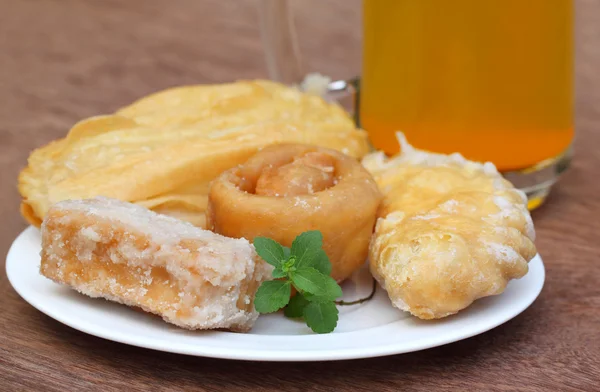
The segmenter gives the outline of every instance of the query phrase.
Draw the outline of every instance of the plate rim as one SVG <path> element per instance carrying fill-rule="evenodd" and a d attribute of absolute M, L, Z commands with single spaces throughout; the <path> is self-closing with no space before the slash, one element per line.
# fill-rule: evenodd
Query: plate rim
<path fill-rule="evenodd" d="M 532 263 L 539 263 L 537 285 L 526 301 L 521 302 L 503 317 L 499 317 L 481 328 L 475 328 L 465 333 L 457 329 L 441 335 L 420 337 L 409 342 L 392 343 L 385 345 L 301 351 L 295 350 L 274 350 L 238 349 L 202 345 L 182 347 L 182 343 L 166 346 L 163 339 L 155 340 L 125 333 L 121 333 L 117 330 L 95 329 L 84 319 L 76 322 L 49 307 L 15 283 L 18 279 L 12 275 L 11 266 L 15 261 L 16 244 L 24 237 L 39 230 L 31 225 L 20 233 L 12 243 L 6 257 L 5 268 L 8 280 L 13 288 L 23 300 L 47 316 L 71 328 L 96 337 L 116 342 L 153 350 L 193 356 L 216 358 L 220 359 L 280 362 L 329 361 L 368 358 L 408 353 L 445 345 L 484 333 L 505 323 L 525 311 L 539 296 L 545 283 L 545 267 L 539 252 L 529 263 L 529 274 L 532 269 Z M 362 334 L 367 330 L 392 328 L 404 320 L 398 320 L 390 323 L 365 330 L 350 331 L 342 333 L 348 338 Z M 285 339 L 327 339 L 327 335 L 304 335 L 300 336 L 286 335 Z M 241 335 L 236 333 L 220 331 L 206 331 L 210 333 Z M 259 335 L 243 335 L 241 336 L 253 336 L 256 340 Z"/>

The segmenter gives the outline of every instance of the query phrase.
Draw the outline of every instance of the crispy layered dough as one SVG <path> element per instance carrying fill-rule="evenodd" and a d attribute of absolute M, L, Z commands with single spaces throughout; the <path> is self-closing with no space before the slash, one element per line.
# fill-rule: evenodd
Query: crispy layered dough
<path fill-rule="evenodd" d="M 363 158 L 363 164 L 374 176 L 384 196 L 369 254 L 371 271 L 375 277 L 386 290 L 395 306 L 423 319 L 441 318 L 455 313 L 468 306 L 478 298 L 502 293 L 509 280 L 524 276 L 528 270 L 528 263 L 536 254 L 533 225 L 527 208 L 525 195 L 502 177 L 491 163 L 480 164 L 468 161 L 458 154 L 448 156 L 416 150 L 399 134 L 402 150 L 401 154 L 389 159 L 382 153 L 373 153 Z"/>
<path fill-rule="evenodd" d="M 208 227 L 215 232 L 231 237 L 253 239 L 258 236 L 269 237 L 288 247 L 296 236 L 307 230 L 320 230 L 324 238 L 324 248 L 332 264 L 332 277 L 339 281 L 345 279 L 364 263 L 381 195 L 371 175 L 353 158 L 333 150 L 313 146 L 294 144 L 269 146 L 255 155 L 242 165 L 224 172 L 212 183 L 209 194 Z"/>
<path fill-rule="evenodd" d="M 28 166 L 19 175 L 19 190 L 23 198 L 21 212 L 30 223 L 38 226 L 52 204 L 62 200 L 91 198 L 100 195 L 136 203 L 150 209 L 186 220 L 204 228 L 208 183 L 223 171 L 242 163 L 262 147 L 283 142 L 293 142 L 313 144 L 338 150 L 359 159 L 368 152 L 367 134 L 355 127 L 352 120 L 343 109 L 320 98 L 277 83 L 259 80 L 217 85 L 190 86 L 170 89 L 148 96 L 110 115 L 89 118 L 76 124 L 66 137 L 34 151 L 30 156 Z"/>
<path fill-rule="evenodd" d="M 104 298 L 131 306 L 159 315 L 166 321 L 187 329 L 207 329 L 224 328 L 237 331 L 249 331 L 258 316 L 253 305 L 253 298 L 258 287 L 270 274 L 271 267 L 258 258 L 253 247 L 247 240 L 227 238 L 176 219 L 155 213 L 142 207 L 112 199 L 96 198 L 96 199 L 60 202 L 50 209 L 42 225 L 41 274 L 57 282 L 67 285 L 88 296 Z"/>

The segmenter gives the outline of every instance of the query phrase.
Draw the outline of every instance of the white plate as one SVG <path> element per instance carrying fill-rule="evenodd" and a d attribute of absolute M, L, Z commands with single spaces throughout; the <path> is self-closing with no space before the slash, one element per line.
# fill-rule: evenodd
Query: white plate
<path fill-rule="evenodd" d="M 529 273 L 520 280 L 512 281 L 502 295 L 482 299 L 457 315 L 439 321 L 422 321 L 392 307 L 386 294 L 379 286 L 374 299 L 359 305 L 340 307 L 340 320 L 334 333 L 322 335 L 313 334 L 303 323 L 287 319 L 281 314 L 273 314 L 260 317 L 251 333 L 244 334 L 215 331 L 186 331 L 170 325 L 158 318 L 105 300 L 89 298 L 50 281 L 39 274 L 40 232 L 31 226 L 15 240 L 8 254 L 6 265 L 7 275 L 14 288 L 23 298 L 37 309 L 60 322 L 86 333 L 107 339 L 132 345 L 164 351 L 191 355 L 244 360 L 287 361 L 339 360 L 380 356 L 416 351 L 461 340 L 489 330 L 511 319 L 526 309 L 536 298 L 542 289 L 545 275 L 543 263 L 538 254 L 529 264 Z M 351 300 L 369 293 L 371 288 L 371 278 L 365 269 L 343 286 L 345 298 Z"/>

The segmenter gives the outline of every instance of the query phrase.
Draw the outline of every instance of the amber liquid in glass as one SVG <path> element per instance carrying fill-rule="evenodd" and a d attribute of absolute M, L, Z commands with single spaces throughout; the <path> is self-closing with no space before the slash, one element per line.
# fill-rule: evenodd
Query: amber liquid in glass
<path fill-rule="evenodd" d="M 409 142 L 419 148 L 442 153 L 461 152 L 466 158 L 477 161 L 492 161 L 502 171 L 524 169 L 558 155 L 568 147 L 573 137 L 573 36 L 573 5 L 571 0 L 363 0 L 364 46 L 360 109 L 360 125 L 368 132 L 375 147 L 391 155 L 399 151 L 394 132 L 403 131 Z"/>

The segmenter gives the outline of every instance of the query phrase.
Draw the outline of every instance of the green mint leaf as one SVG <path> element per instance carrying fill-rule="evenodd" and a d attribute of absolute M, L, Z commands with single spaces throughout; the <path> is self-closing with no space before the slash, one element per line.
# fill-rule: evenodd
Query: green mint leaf
<path fill-rule="evenodd" d="M 319 302 L 318 299 L 319 297 L 314 296 L 314 295 L 307 292 L 304 292 L 303 295 L 307 301 L 312 302 Z"/>
<path fill-rule="evenodd" d="M 324 275 L 315 269 L 311 267 L 295 271 L 289 274 L 292 281 L 296 288 L 304 292 L 319 295 L 325 291 L 325 275 Z"/>
<path fill-rule="evenodd" d="M 287 277 L 287 272 L 283 271 L 280 265 L 272 271 L 272 277 L 276 279 L 281 278 Z"/>
<path fill-rule="evenodd" d="M 323 298 L 327 298 L 331 300 L 334 300 L 342 296 L 343 294 L 342 290 L 338 283 L 331 277 L 327 275 L 326 280 L 325 293 L 319 296 Z"/>
<path fill-rule="evenodd" d="M 311 302 L 304 308 L 303 313 L 304 319 L 309 327 L 316 333 L 328 333 L 333 331 L 337 325 L 339 311 L 333 302 Z"/>
<path fill-rule="evenodd" d="M 316 254 L 322 247 L 323 236 L 320 231 L 307 231 L 297 236 L 292 243 L 291 251 L 291 255 L 296 258 L 295 266 L 299 269 L 304 267 L 306 262 L 307 263 L 312 261 Z"/>
<path fill-rule="evenodd" d="M 341 288 L 334 279 L 329 276 L 323 274 L 314 268 L 310 267 L 311 268 L 303 268 L 290 273 L 290 277 L 294 285 L 300 290 L 309 294 L 317 298 L 318 301 L 331 301 L 341 296 L 342 292 Z"/>
<path fill-rule="evenodd" d="M 290 248 L 288 247 L 283 247 L 284 253 L 284 260 L 288 260 L 290 258 L 291 252 Z"/>
<path fill-rule="evenodd" d="M 303 311 L 305 307 L 310 303 L 302 294 L 298 293 L 293 297 L 291 298 L 289 304 L 285 307 L 284 311 L 284 315 L 289 318 L 299 318 L 303 316 Z"/>
<path fill-rule="evenodd" d="M 311 260 L 308 260 L 304 263 L 299 268 L 311 267 L 326 275 L 330 275 L 332 268 L 331 264 L 327 255 L 322 248 L 317 250 Z"/>
<path fill-rule="evenodd" d="M 333 301 L 338 298 L 342 296 L 342 289 L 332 277 L 326 276 L 325 283 L 325 288 L 324 292 L 316 294 L 306 293 L 305 294 L 306 299 L 311 302 L 328 302 Z"/>
<path fill-rule="evenodd" d="M 280 266 L 285 258 L 285 252 L 283 247 L 277 242 L 269 238 L 263 237 L 256 237 L 253 242 L 255 249 L 259 256 L 263 259 L 268 263 L 276 267 Z"/>
<path fill-rule="evenodd" d="M 260 313 L 272 313 L 286 306 L 290 300 L 291 290 L 291 286 L 289 281 L 278 280 L 264 281 L 257 291 L 255 296 L 254 303 L 255 309 Z"/>

